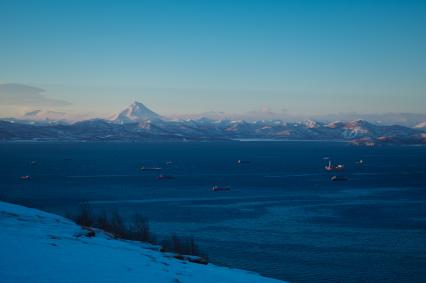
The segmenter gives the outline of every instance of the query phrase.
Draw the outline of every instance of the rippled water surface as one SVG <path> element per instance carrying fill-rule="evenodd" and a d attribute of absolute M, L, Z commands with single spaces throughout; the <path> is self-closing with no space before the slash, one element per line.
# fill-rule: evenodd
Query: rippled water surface
<path fill-rule="evenodd" d="M 150 219 L 153 231 L 160 237 L 174 232 L 184 235 L 193 235 L 214 263 L 256 271 L 264 275 L 296 282 L 325 281 L 353 282 L 370 281 L 415 282 L 426 281 L 426 147 L 378 147 L 374 148 L 354 147 L 341 143 L 309 142 L 214 142 L 208 143 L 10 143 L 0 144 L 0 198 L 62 214 L 75 212 L 81 202 L 89 202 L 93 209 L 99 211 L 117 210 L 126 217 L 138 212 Z M 326 156 L 346 166 L 345 171 L 339 174 L 350 179 L 345 182 L 330 182 L 331 174 L 324 170 Z M 140 166 L 161 166 L 163 172 L 141 171 Z M 230 191 L 212 192 L 212 184 L 231 187 Z M 156 180 L 161 173 L 177 177 L 171 180 Z M 31 179 L 26 181 L 18 179 L 23 175 L 30 175 Z M 359 159 L 366 161 L 363 167 L 354 163 Z M 251 161 L 246 164 L 236 164 L 237 159 Z"/>

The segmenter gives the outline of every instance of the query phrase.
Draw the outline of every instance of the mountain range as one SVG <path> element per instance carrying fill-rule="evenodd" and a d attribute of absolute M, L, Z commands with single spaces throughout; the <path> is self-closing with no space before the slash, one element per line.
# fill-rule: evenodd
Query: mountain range
<path fill-rule="evenodd" d="M 132 142 L 160 140 L 173 141 L 192 140 L 197 141 L 204 140 L 260 139 L 293 140 L 319 140 L 348 141 L 355 145 L 398 144 L 426 144 L 426 123 L 421 123 L 414 128 L 398 125 L 381 125 L 358 119 L 349 122 L 339 121 L 329 123 L 311 120 L 290 123 L 279 120 L 270 120 L 248 121 L 240 120 L 200 118 L 196 119 L 172 119 L 166 118 L 154 112 L 139 102 L 134 102 L 130 106 L 109 119 L 91 119 L 68 124 L 59 112 L 45 113 L 38 110 L 25 114 L 26 119 L 6 119 L 0 121 L 0 140 L 8 141 L 19 140 L 32 140 L 43 141 L 47 140 L 70 141 L 128 141 Z"/>

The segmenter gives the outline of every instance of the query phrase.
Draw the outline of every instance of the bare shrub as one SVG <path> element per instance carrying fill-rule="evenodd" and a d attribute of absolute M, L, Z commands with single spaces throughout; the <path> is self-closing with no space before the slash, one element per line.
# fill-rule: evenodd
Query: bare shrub
<path fill-rule="evenodd" d="M 127 228 L 123 222 L 122 218 L 118 212 L 113 212 L 110 218 L 109 219 L 109 232 L 113 234 L 114 236 L 118 238 L 127 239 L 129 234 L 128 228 Z"/>
<path fill-rule="evenodd" d="M 144 242 L 153 243 L 156 243 L 154 235 L 152 234 L 150 230 L 149 221 L 145 218 L 139 214 L 135 214 L 132 222 L 129 226 L 130 238 L 133 240 Z"/>
<path fill-rule="evenodd" d="M 75 216 L 73 220 L 78 224 L 82 226 L 87 226 L 85 227 L 93 226 L 95 218 L 89 204 L 85 203 L 80 206 L 80 210 L 78 214 Z"/>
<path fill-rule="evenodd" d="M 97 219 L 96 217 L 96 222 L 94 226 L 97 228 L 101 229 L 108 232 L 111 231 L 111 225 L 107 215 L 104 211 L 102 214 L 98 215 Z"/>
<path fill-rule="evenodd" d="M 194 238 L 192 237 L 179 237 L 175 234 L 172 234 L 170 237 L 163 240 L 161 244 L 162 244 L 163 250 L 167 252 L 171 252 L 179 254 L 191 255 L 203 257 L 207 257 L 206 256 L 202 254 L 195 242 Z"/>
<path fill-rule="evenodd" d="M 117 211 L 113 212 L 109 215 L 105 212 L 96 216 L 87 203 L 80 206 L 80 212 L 72 218 L 76 223 L 82 226 L 99 228 L 111 234 L 117 238 L 155 244 L 157 243 L 156 238 L 150 230 L 149 221 L 139 214 L 135 214 L 129 224 L 126 224 L 121 216 Z M 175 253 L 179 255 L 189 255 L 201 257 L 204 265 L 207 260 L 207 256 L 200 251 L 193 237 L 180 237 L 175 234 L 173 234 L 161 242 L 161 251 Z"/>

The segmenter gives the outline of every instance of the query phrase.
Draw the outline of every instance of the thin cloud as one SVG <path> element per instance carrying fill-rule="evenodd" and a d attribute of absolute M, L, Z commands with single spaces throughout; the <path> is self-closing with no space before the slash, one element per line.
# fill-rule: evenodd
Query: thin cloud
<path fill-rule="evenodd" d="M 0 105 L 21 106 L 66 106 L 71 105 L 71 103 L 63 100 L 53 99 L 46 96 L 42 94 L 46 90 L 39 88 L 30 86 L 22 84 L 4 83 L 6 84 L 0 84 Z"/>

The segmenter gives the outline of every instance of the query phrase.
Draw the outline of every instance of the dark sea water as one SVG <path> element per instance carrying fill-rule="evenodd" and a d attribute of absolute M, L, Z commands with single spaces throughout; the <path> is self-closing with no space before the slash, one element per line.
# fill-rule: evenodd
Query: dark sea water
<path fill-rule="evenodd" d="M 426 282 L 426 147 L 353 147 L 343 143 L 311 142 L 211 142 L 203 143 L 0 143 L 0 198 L 57 213 L 63 214 L 75 212 L 81 202 L 89 202 L 93 209 L 99 211 L 115 210 L 127 217 L 138 212 L 150 219 L 152 230 L 160 237 L 175 232 L 182 235 L 193 235 L 213 263 L 256 271 L 263 275 L 298 282 Z M 345 176 L 350 177 L 348 182 L 330 182 L 330 173 L 324 171 L 326 155 L 346 165 Z M 174 180 L 156 180 L 157 172 L 143 172 L 138 169 L 142 166 L 162 166 L 165 174 L 176 176 Z M 231 186 L 231 191 L 214 192 L 210 190 L 213 184 Z M 237 159 L 250 160 L 250 164 L 236 164 Z M 22 175 L 31 175 L 31 180 L 25 181 L 18 179 Z M 355 160 L 365 160 L 365 166 L 356 166 Z M 169 160 L 173 161 L 172 166 L 164 163 Z M 37 164 L 31 165 L 33 159 Z"/>

